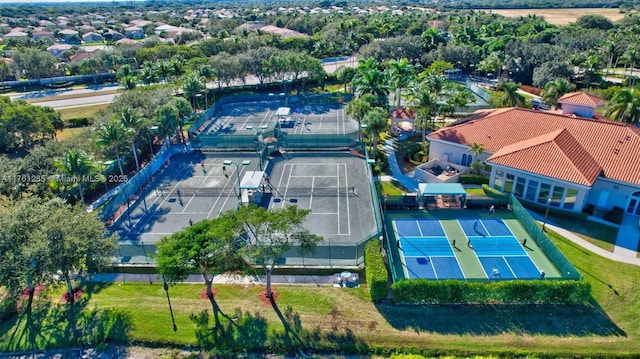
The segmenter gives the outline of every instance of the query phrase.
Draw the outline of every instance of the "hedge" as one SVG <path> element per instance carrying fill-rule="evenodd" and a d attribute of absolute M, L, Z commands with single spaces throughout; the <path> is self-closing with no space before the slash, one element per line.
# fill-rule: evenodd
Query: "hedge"
<path fill-rule="evenodd" d="M 419 304 L 423 303 L 442 304 L 489 304 L 493 303 L 544 304 L 577 304 L 587 302 L 590 298 L 590 284 L 582 281 L 554 280 L 518 280 L 483 282 L 471 282 L 456 280 L 445 280 L 439 281 L 423 279 L 400 280 L 392 285 L 393 301 L 399 304 Z"/>
<path fill-rule="evenodd" d="M 460 183 L 463 184 L 487 184 L 488 186 L 490 178 L 485 176 L 474 174 L 466 174 L 460 176 Z"/>
<path fill-rule="evenodd" d="M 375 302 L 383 300 L 387 298 L 388 290 L 388 273 L 380 251 L 379 243 L 377 239 L 371 239 L 367 244 L 365 248 L 365 257 L 366 279 L 372 300 Z"/>
<path fill-rule="evenodd" d="M 487 196 L 500 199 L 510 199 L 510 197 L 498 190 L 493 188 L 487 184 L 482 184 L 482 188 Z"/>

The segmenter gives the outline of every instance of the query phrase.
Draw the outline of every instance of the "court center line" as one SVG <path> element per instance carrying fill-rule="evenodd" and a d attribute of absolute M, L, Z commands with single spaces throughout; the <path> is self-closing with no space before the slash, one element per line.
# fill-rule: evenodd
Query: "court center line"
<path fill-rule="evenodd" d="M 351 224 L 350 218 L 351 210 L 350 205 L 349 194 L 347 193 L 346 201 L 347 207 L 346 205 L 347 219 L 347 234 L 350 235 L 351 233 L 350 229 L 351 229 L 350 223 Z M 341 163 L 342 167 L 344 167 L 345 179 L 345 184 L 348 192 L 349 185 L 349 181 L 348 172 L 347 170 L 348 168 L 346 164 L 347 163 Z"/>
<path fill-rule="evenodd" d="M 339 194 L 340 188 L 340 165 L 336 163 L 336 169 L 337 175 L 335 176 L 336 178 L 336 198 L 337 212 L 337 216 L 336 221 L 337 219 L 337 224 L 338 234 L 341 234 L 341 230 L 340 211 L 340 198 Z"/>
<path fill-rule="evenodd" d="M 313 209 L 312 208 L 313 198 L 313 192 L 315 181 L 315 177 L 312 177 L 311 184 L 311 191 L 309 203 L 309 210 Z M 288 190 L 288 187 L 287 188 Z"/>
<path fill-rule="evenodd" d="M 219 195 L 213 203 L 211 208 L 207 214 L 207 219 L 209 219 L 213 211 L 216 207 L 222 196 Z M 232 194 L 228 193 L 227 194 L 224 201 L 222 205 L 222 209 L 224 207 L 228 201 L 231 195 Z M 223 187 L 223 190 L 225 190 L 230 182 L 231 176 L 229 176 Z"/>

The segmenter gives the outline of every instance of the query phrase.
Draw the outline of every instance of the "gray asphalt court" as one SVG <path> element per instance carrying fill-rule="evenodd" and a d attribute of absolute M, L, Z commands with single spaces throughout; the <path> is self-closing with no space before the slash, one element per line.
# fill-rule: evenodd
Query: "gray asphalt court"
<path fill-rule="evenodd" d="M 117 229 L 122 244 L 133 243 L 155 244 L 161 238 L 189 226 L 191 222 L 197 222 L 204 219 L 217 217 L 221 212 L 237 208 L 239 200 L 238 193 L 238 179 L 247 171 L 256 171 L 259 166 L 258 157 L 253 154 L 210 154 L 194 153 L 174 157 L 151 181 L 143 190 L 138 201 L 129 208 Z M 232 161 L 232 164 L 225 165 L 224 161 Z M 247 165 L 242 165 L 247 161 L 251 162 Z"/>
<path fill-rule="evenodd" d="M 315 254 L 302 258 L 295 247 L 287 255 L 285 261 L 289 264 L 337 264 L 356 265 L 362 255 L 363 243 L 375 230 L 375 217 L 369 183 L 366 179 L 366 161 L 361 157 L 347 153 L 325 152 L 321 153 L 291 153 L 271 159 L 265 166 L 265 176 L 260 185 L 262 192 L 261 205 L 270 208 L 280 208 L 289 203 L 312 211 L 304 225 L 313 233 L 320 235 L 324 239 Z M 246 172 L 259 171 L 259 158 L 252 154 L 243 155 L 238 153 L 193 153 L 175 157 L 155 177 L 143 190 L 139 200 L 133 204 L 120 223 L 117 231 L 120 235 L 119 259 L 121 263 L 138 264 L 153 263 L 151 256 L 156 250 L 155 245 L 160 239 L 203 219 L 214 218 L 224 211 L 237 208 L 239 201 L 237 189 L 239 182 Z M 224 164 L 229 160 L 236 164 Z"/>
<path fill-rule="evenodd" d="M 202 133 L 209 135 L 251 135 L 260 130 L 270 130 L 278 127 L 290 134 L 341 134 L 350 133 L 358 130 L 358 123 L 346 115 L 345 105 L 337 103 L 301 103 L 288 106 L 281 102 L 255 102 L 253 103 L 240 103 L 227 105 L 214 119 Z M 285 106 L 290 109 L 289 114 L 285 116 L 277 116 L 277 110 Z"/>

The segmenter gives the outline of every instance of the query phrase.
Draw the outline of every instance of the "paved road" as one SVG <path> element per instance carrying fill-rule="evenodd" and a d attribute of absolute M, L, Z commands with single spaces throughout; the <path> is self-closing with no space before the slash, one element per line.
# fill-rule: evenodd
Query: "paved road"
<path fill-rule="evenodd" d="M 12 99 L 25 99 L 52 98 L 45 101 L 33 102 L 34 105 L 51 107 L 55 109 L 60 109 L 112 103 L 118 95 L 114 93 L 105 94 L 105 92 L 112 92 L 123 88 L 118 85 L 107 85 L 98 87 L 90 87 L 79 89 L 63 89 L 13 94 L 9 96 Z M 357 63 L 355 56 L 342 61 L 328 62 L 322 64 L 327 73 L 334 73 L 338 67 L 343 66 L 355 67 Z M 232 82 L 229 86 L 250 85 L 254 85 L 259 83 L 258 77 L 253 76 L 249 76 L 245 78 L 244 83 L 239 80 Z M 225 87 L 226 85 L 213 81 L 206 84 L 207 88 L 212 89 L 220 86 Z M 72 95 L 84 96 L 86 97 L 70 98 L 56 100 L 55 96 L 63 96 L 67 97 Z M 96 96 L 85 96 L 92 93 Z"/>

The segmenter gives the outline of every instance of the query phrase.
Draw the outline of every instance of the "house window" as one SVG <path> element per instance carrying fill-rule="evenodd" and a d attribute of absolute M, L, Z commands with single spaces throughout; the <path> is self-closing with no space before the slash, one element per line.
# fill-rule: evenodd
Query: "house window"
<path fill-rule="evenodd" d="M 538 197 L 538 203 L 546 204 L 547 200 L 549 197 L 551 189 L 551 186 L 548 184 L 542 183 L 540 187 L 540 191 Z"/>
<path fill-rule="evenodd" d="M 463 154 L 462 157 L 461 165 L 466 166 L 467 156 L 466 154 Z"/>
<path fill-rule="evenodd" d="M 514 176 L 515 175 L 507 173 L 506 176 L 504 187 L 504 192 L 509 193 L 511 193 L 513 190 Z"/>
<path fill-rule="evenodd" d="M 573 209 L 575 206 L 576 201 L 577 203 L 578 190 L 573 188 L 568 188 L 567 191 L 565 198 L 563 207 L 566 209 Z"/>
<path fill-rule="evenodd" d="M 504 174 L 502 170 L 497 170 L 494 182 L 494 188 L 500 190 L 502 190 L 503 177 L 503 173 Z"/>
<path fill-rule="evenodd" d="M 552 200 L 550 204 L 550 205 L 555 207 L 559 207 L 562 202 L 563 196 L 564 196 L 565 188 L 560 186 L 554 186 L 552 194 Z"/>
<path fill-rule="evenodd" d="M 522 197 L 524 193 L 524 190 L 526 182 L 526 178 L 521 177 L 517 177 L 516 185 L 515 188 L 514 195 L 519 198 L 523 198 Z"/>
<path fill-rule="evenodd" d="M 471 164 L 473 160 L 473 159 L 472 155 L 468 155 L 467 158 L 466 166 L 468 167 L 472 165 Z"/>
<path fill-rule="evenodd" d="M 535 199 L 538 186 L 539 183 L 537 181 L 529 180 L 529 181 L 527 185 L 527 189 L 525 195 L 525 199 L 529 200 L 530 201 L 534 201 Z"/>

